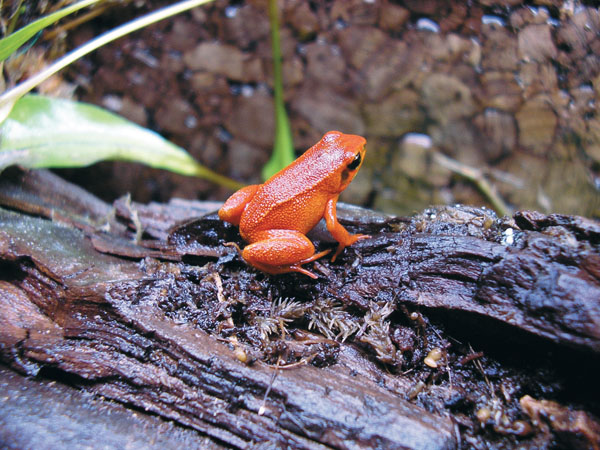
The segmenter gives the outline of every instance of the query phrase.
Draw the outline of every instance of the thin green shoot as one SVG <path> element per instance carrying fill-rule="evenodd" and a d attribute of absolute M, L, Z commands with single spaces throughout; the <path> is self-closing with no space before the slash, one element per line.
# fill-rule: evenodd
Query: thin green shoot
<path fill-rule="evenodd" d="M 286 112 L 283 95 L 282 59 L 281 54 L 277 0 L 269 0 L 269 14 L 271 34 L 273 65 L 275 113 L 276 127 L 274 146 L 272 156 L 262 169 L 262 176 L 264 180 L 268 179 L 274 174 L 290 164 L 294 159 L 294 148 L 290 124 L 288 116 Z"/>

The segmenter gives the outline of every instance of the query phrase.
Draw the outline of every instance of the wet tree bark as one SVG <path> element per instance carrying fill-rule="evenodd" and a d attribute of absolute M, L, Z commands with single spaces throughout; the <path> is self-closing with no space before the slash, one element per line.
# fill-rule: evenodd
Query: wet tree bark
<path fill-rule="evenodd" d="M 9 171 L 0 179 L 0 323 L 0 357 L 3 363 L 22 374 L 55 379 L 138 410 L 151 412 L 176 424 L 163 445 L 172 448 L 197 439 L 204 446 L 246 448 L 264 442 L 295 448 L 403 448 L 448 449 L 480 442 L 520 442 L 527 449 L 563 442 L 593 449 L 600 434 L 594 415 L 598 413 L 598 387 L 593 375 L 600 365 L 600 224 L 578 217 L 521 212 L 511 218 L 497 219 L 491 211 L 471 208 L 435 208 L 409 219 L 390 218 L 361 210 L 341 209 L 346 227 L 374 236 L 346 250 L 337 263 L 321 260 L 314 268 L 322 277 L 317 282 L 297 274 L 269 278 L 245 266 L 222 242 L 240 240 L 236 230 L 219 222 L 214 215 L 174 226 L 215 209 L 215 205 L 181 201 L 163 205 L 134 205 L 122 199 L 113 208 L 48 173 Z M 506 410 L 531 422 L 523 433 L 498 425 L 491 434 L 473 416 L 482 409 L 467 392 L 489 387 L 489 372 L 477 384 L 468 373 L 462 386 L 463 367 L 487 352 L 497 356 L 504 375 L 521 388 L 529 383 L 569 384 L 578 379 L 582 387 L 555 407 L 566 414 L 574 410 L 583 416 L 576 426 L 548 419 L 543 427 L 534 423 L 549 408 L 546 403 L 520 404 L 518 399 L 506 400 Z M 275 297 L 306 301 L 296 327 L 283 331 L 293 319 L 284 318 L 266 332 L 251 321 L 277 303 Z M 23 434 L 17 424 L 26 424 L 32 410 L 4 402 L 0 410 L 4 427 L 0 439 L 23 444 L 26 436 L 34 441 L 36 430 Z M 557 364 L 587 364 L 590 373 L 573 375 L 568 367 L 541 380 L 537 368 L 514 366 L 525 354 L 534 363 L 555 356 Z M 308 332 L 318 302 L 330 302 L 331 324 L 316 334 Z M 463 354 L 451 348 L 448 336 L 469 342 L 483 354 Z M 30 389 L 27 394 L 51 406 L 57 394 Z M 39 427 L 38 439 L 65 417 L 47 410 L 48 428 Z M 433 346 L 444 354 L 438 366 L 422 362 Z M 160 431 L 161 424 L 145 423 L 149 432 L 135 434 L 138 443 Z M 107 428 L 127 420 L 117 413 L 103 416 Z M 3 390 L 17 383 L 9 372 L 2 371 Z M 143 240 L 134 243 L 131 239 L 136 224 L 144 228 Z M 406 340 L 407 317 L 419 323 Z M 457 391 L 469 406 L 455 407 Z M 312 239 L 327 245 L 318 229 Z M 429 390 L 431 398 L 418 397 L 422 389 Z M 85 419 L 72 426 L 85 429 Z M 289 363 L 295 351 L 298 363 Z"/>

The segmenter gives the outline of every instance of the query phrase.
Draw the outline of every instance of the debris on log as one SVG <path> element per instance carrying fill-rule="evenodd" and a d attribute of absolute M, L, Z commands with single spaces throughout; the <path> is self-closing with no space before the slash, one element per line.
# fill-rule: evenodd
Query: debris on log
<path fill-rule="evenodd" d="M 600 224 L 586 218 L 523 211 L 501 219 L 488 209 L 456 206 L 432 208 L 410 218 L 389 217 L 353 207 L 339 207 L 339 220 L 351 230 L 374 236 L 347 248 L 335 263 L 323 258 L 313 264 L 317 281 L 296 273 L 270 277 L 247 266 L 224 242 L 242 243 L 236 228 L 220 222 L 214 212 L 219 205 L 180 200 L 144 206 L 123 198 L 111 206 L 81 192 L 48 172 L 10 169 L 0 178 L 0 361 L 17 372 L 36 378 L 19 380 L 14 373 L 1 369 L 3 398 L 14 398 L 14 385 L 35 383 L 29 404 L 0 403 L 0 422 L 17 431 L 9 415 L 40 411 L 37 402 L 51 402 L 69 385 L 82 391 L 68 395 L 73 403 L 88 402 L 78 394 L 90 393 L 171 421 L 165 447 L 197 438 L 197 445 L 246 448 L 263 443 L 294 448 L 409 448 L 438 449 L 518 446 L 525 448 L 599 448 L 600 387 L 596 381 L 600 367 Z M 36 439 L 35 431 L 0 436 L 18 447 Z M 310 237 L 319 249 L 331 246 L 325 230 L 317 228 Z M 123 412 L 106 415 L 106 428 L 131 421 Z M 84 427 L 86 414 L 74 404 L 71 428 Z M 54 390 L 43 382 L 48 379 L 62 382 Z M 73 431 L 71 445 L 84 435 Z M 47 409 L 49 421 L 58 410 Z"/>

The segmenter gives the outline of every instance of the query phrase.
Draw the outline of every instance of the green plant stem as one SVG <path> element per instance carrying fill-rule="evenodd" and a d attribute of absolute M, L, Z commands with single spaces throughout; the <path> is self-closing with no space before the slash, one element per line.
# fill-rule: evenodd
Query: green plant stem
<path fill-rule="evenodd" d="M 103 34 L 80 47 L 65 55 L 46 68 L 24 82 L 5 92 L 0 97 L 0 123 L 5 120 L 16 101 L 21 97 L 52 76 L 78 59 L 107 44 L 119 38 L 164 19 L 201 5 L 215 0 L 188 0 L 164 8 L 146 15 Z M 87 0 L 91 3 L 98 0 Z"/>
<path fill-rule="evenodd" d="M 288 165 L 294 160 L 294 151 L 290 123 L 285 108 L 283 93 L 282 61 L 281 54 L 278 15 L 277 0 L 269 0 L 269 14 L 273 63 L 274 91 L 276 129 L 274 147 L 272 157 L 263 168 L 262 174 L 264 179 L 268 179 L 272 175 Z"/>

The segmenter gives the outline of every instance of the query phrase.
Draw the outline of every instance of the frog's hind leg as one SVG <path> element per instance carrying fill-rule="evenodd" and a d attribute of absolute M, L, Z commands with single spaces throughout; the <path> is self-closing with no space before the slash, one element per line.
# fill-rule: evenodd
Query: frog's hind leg
<path fill-rule="evenodd" d="M 234 225 L 239 226 L 240 220 L 245 207 L 252 199 L 260 186 L 258 185 L 249 185 L 239 190 L 232 195 L 219 210 L 218 214 L 220 219 L 233 224 Z"/>
<path fill-rule="evenodd" d="M 291 230 L 271 230 L 261 232 L 253 237 L 253 243 L 245 247 L 242 253 L 242 257 L 251 265 L 267 273 L 274 274 L 278 274 L 290 272 L 299 272 L 316 279 L 316 275 L 308 270 L 303 268 L 302 265 L 317 260 L 331 251 L 329 249 L 315 254 L 315 249 L 312 243 L 306 236 L 299 232 Z"/>

